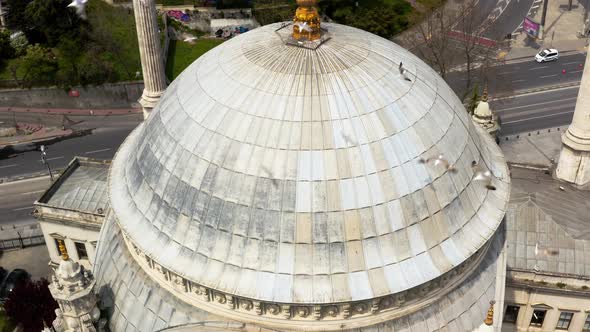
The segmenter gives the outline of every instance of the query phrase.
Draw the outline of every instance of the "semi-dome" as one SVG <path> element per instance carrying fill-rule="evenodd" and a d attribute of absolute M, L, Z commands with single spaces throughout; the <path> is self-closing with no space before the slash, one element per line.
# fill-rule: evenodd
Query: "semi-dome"
<path fill-rule="evenodd" d="M 209 309 L 208 301 L 255 311 L 269 310 L 304 317 L 333 315 L 330 310 L 318 305 L 374 300 L 377 307 L 403 303 L 404 297 L 388 297 L 419 288 L 422 296 L 447 282 L 486 248 L 504 216 L 509 190 L 509 176 L 498 148 L 472 122 L 459 99 L 437 73 L 411 53 L 392 42 L 360 30 L 342 25 L 324 23 L 325 37 L 313 47 L 288 45 L 283 25 L 275 24 L 259 28 L 223 43 L 196 60 L 169 87 L 147 121 L 135 130 L 120 148 L 113 163 L 109 181 L 112 213 L 136 257 L 146 269 L 154 269 L 180 289 L 204 300 L 195 304 Z M 474 179 L 473 161 L 492 172 L 493 191 Z M 455 169 L 423 160 L 441 155 L 453 165 Z"/>

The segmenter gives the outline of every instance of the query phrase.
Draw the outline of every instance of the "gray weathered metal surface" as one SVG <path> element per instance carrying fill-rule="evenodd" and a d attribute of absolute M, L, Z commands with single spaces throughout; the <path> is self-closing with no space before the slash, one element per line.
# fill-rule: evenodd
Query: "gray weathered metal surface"
<path fill-rule="evenodd" d="M 489 240 L 503 218 L 509 194 L 509 175 L 502 153 L 482 131 L 475 128 L 457 97 L 436 72 L 409 52 L 386 40 L 354 28 L 333 24 L 324 24 L 333 37 L 316 50 L 285 46 L 274 32 L 276 25 L 262 27 L 232 39 L 199 58 L 172 83 L 149 119 L 126 140 L 113 162 L 110 184 L 111 203 L 122 228 L 145 253 L 168 269 L 192 281 L 230 294 L 270 301 L 294 303 L 324 303 L 363 300 L 406 290 L 436 278 L 466 260 Z M 473 182 L 472 160 L 492 171 L 495 191 L 489 191 L 479 182 Z M 443 167 L 419 163 L 419 159 L 442 154 L 459 170 L 455 175 Z M 397 69 L 402 61 L 412 81 L 405 80 Z"/>

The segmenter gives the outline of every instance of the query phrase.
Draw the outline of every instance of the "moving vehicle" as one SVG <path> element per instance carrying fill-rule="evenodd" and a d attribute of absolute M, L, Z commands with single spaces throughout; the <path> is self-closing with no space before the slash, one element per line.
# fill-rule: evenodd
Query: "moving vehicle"
<path fill-rule="evenodd" d="M 535 61 L 539 63 L 541 63 L 551 61 L 555 61 L 559 58 L 559 54 L 558 50 L 554 49 L 545 49 L 535 55 Z"/>

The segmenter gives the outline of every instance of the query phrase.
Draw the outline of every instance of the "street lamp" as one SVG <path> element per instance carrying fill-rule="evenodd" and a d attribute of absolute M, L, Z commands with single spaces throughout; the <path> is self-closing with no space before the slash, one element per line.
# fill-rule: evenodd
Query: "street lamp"
<path fill-rule="evenodd" d="M 41 160 L 44 165 L 46 165 L 50 176 L 51 181 L 53 182 L 54 179 L 52 173 L 50 166 L 48 162 L 45 158 L 46 154 L 46 150 L 44 145 L 42 145 L 40 146 L 41 156 Z"/>

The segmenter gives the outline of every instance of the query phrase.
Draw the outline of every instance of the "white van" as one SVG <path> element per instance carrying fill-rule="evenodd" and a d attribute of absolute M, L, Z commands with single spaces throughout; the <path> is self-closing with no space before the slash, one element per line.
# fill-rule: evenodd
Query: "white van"
<path fill-rule="evenodd" d="M 535 55 L 535 58 L 536 62 L 540 63 L 544 62 L 553 61 L 557 60 L 559 58 L 559 54 L 558 50 L 554 49 L 545 49 Z"/>

